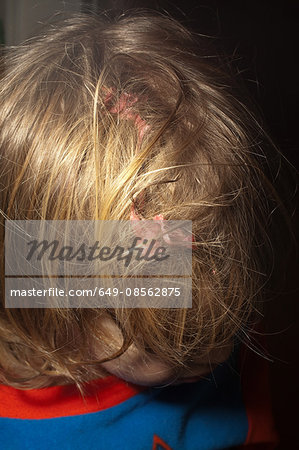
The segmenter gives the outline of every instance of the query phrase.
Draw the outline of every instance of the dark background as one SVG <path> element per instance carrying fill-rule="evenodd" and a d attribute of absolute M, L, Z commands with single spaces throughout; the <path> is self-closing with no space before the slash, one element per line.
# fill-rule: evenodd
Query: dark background
<path fill-rule="evenodd" d="M 65 12 L 72 11 L 101 12 L 105 10 L 112 16 L 130 8 L 143 7 L 168 12 L 189 28 L 196 32 L 210 36 L 214 44 L 219 51 L 231 57 L 234 70 L 253 100 L 262 117 L 263 125 L 290 163 L 298 168 L 299 128 L 298 114 L 299 102 L 299 42 L 298 38 L 299 24 L 299 0 L 272 1 L 260 0 L 201 0 L 197 1 L 135 0 L 79 0 L 65 2 L 61 0 L 32 2 L 32 11 L 19 11 L 18 6 L 24 4 L 22 0 L 3 1 L 0 6 L 0 16 L 4 29 L 4 38 L 8 44 L 15 43 L 34 33 L 39 17 L 44 21 L 59 8 Z M 298 411 L 299 399 L 298 390 L 299 382 L 298 359 L 299 352 L 298 291 L 296 285 L 298 274 L 296 267 L 296 251 L 291 243 L 293 253 L 281 260 L 281 278 L 285 280 L 275 297 L 268 305 L 268 346 L 274 361 L 271 365 L 271 381 L 275 418 L 281 437 L 280 450 L 294 450 L 299 447 L 299 415 Z M 23 24 L 26 13 L 30 26 L 20 34 L 19 23 Z M 294 197 L 295 185 L 292 180 L 286 195 Z M 294 204 L 293 200 L 289 211 L 292 215 Z"/>

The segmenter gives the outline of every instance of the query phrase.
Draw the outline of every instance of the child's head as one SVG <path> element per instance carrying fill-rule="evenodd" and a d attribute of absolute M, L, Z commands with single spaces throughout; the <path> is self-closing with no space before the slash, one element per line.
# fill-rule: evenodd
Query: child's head
<path fill-rule="evenodd" d="M 78 383 L 107 374 L 103 368 L 133 381 L 158 384 L 176 375 L 185 377 L 204 372 L 227 357 L 234 337 L 245 335 L 257 305 L 263 279 L 260 273 L 261 256 L 267 249 L 264 234 L 266 211 L 266 196 L 261 168 L 262 152 L 260 145 L 262 134 L 254 119 L 241 102 L 233 97 L 230 78 L 224 75 L 217 58 L 213 63 L 204 49 L 205 40 L 196 39 L 175 21 L 162 15 L 139 15 L 122 18 L 110 23 L 88 16 L 78 16 L 50 29 L 47 33 L 7 52 L 3 64 L 3 76 L 0 86 L 0 127 L 1 181 L 0 204 L 2 215 L 1 265 L 3 270 L 4 219 L 128 220 L 132 210 L 148 220 L 161 213 L 165 219 L 193 220 L 193 307 L 189 309 L 60 309 L 4 309 L 4 283 L 2 278 L 2 306 L 0 320 L 0 361 L 2 381 L 20 387 L 35 387 L 74 381 Z M 110 361 L 117 354 L 122 356 Z"/>

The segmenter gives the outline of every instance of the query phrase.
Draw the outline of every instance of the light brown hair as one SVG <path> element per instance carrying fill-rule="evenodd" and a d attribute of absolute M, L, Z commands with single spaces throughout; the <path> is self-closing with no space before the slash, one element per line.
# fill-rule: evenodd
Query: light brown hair
<path fill-rule="evenodd" d="M 3 61 L 4 74 L 0 84 L 1 225 L 2 307 L 0 313 L 0 352 L 1 382 L 22 388 L 31 388 L 71 382 L 78 383 L 106 375 L 93 351 L 96 345 L 109 347 L 109 338 L 100 327 L 101 319 L 108 314 L 122 330 L 124 341 L 122 349 L 112 349 L 107 361 L 121 354 L 133 343 L 144 353 L 149 352 L 176 368 L 191 364 L 198 357 L 208 357 L 212 349 L 225 347 L 235 336 L 244 337 L 256 318 L 253 313 L 260 309 L 260 295 L 267 268 L 261 266 L 269 245 L 266 233 L 268 188 L 261 167 L 264 157 L 262 148 L 263 132 L 253 116 L 233 93 L 231 78 L 223 73 L 218 59 L 208 58 L 203 38 L 195 37 L 173 19 L 157 14 L 142 14 L 124 16 L 110 22 L 86 15 L 76 16 L 50 28 L 46 33 L 6 52 Z M 193 251 L 193 307 L 189 309 L 5 309 L 4 304 L 3 258 L 4 219 L 129 220 L 131 205 L 142 191 L 145 197 L 140 213 L 148 219 L 159 213 L 166 219 L 192 220 L 196 247 Z M 141 141 L 136 123 L 112 110 L 124 93 L 136 98 L 131 110 L 149 125 Z M 104 95 L 107 89 L 113 89 L 113 104 L 109 109 Z"/>

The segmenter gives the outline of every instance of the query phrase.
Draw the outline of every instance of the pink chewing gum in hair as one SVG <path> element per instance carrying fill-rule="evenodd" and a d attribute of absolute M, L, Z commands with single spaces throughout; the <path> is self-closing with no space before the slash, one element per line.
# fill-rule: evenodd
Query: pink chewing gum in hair
<path fill-rule="evenodd" d="M 162 236 L 164 241 L 171 246 L 179 245 L 188 247 L 193 249 L 196 247 L 191 243 L 195 241 L 192 235 L 184 233 L 182 229 L 177 229 L 170 232 L 166 229 L 165 220 L 162 214 L 155 215 L 152 220 L 157 222 L 156 224 L 150 223 L 143 218 L 137 213 L 135 209 L 134 204 L 131 204 L 130 220 L 134 222 L 133 227 L 134 231 L 136 235 L 140 235 L 144 239 L 155 239 L 159 236 Z"/>
<path fill-rule="evenodd" d="M 110 113 L 114 114 L 118 114 L 120 118 L 131 120 L 133 120 L 138 131 L 138 143 L 140 144 L 146 132 L 150 127 L 146 122 L 139 114 L 135 113 L 132 107 L 138 101 L 138 97 L 134 95 L 125 92 L 120 95 L 118 102 L 117 100 L 112 107 L 108 109 Z M 105 105 L 109 104 L 114 100 L 115 94 L 115 89 L 111 88 L 104 88 L 106 91 L 106 96 L 104 100 Z"/>
<path fill-rule="evenodd" d="M 133 106 L 138 100 L 138 96 L 124 92 L 122 93 L 117 101 L 113 103 L 115 95 L 115 88 L 103 88 L 106 93 L 104 100 L 106 106 L 112 103 L 114 104 L 108 108 L 109 112 L 113 114 L 118 114 L 121 119 L 133 120 L 138 131 L 138 144 L 140 144 L 145 134 L 150 127 L 140 115 L 133 111 Z M 174 230 L 170 233 L 166 232 L 166 228 L 163 215 L 159 214 L 154 216 L 152 220 L 157 222 L 157 224 L 149 223 L 144 224 L 138 223 L 134 223 L 133 227 L 135 234 L 139 236 L 143 239 L 152 240 L 162 235 L 165 242 L 169 245 L 177 245 L 180 243 L 194 249 L 195 248 L 191 243 L 195 241 L 192 235 L 187 235 L 180 229 Z M 144 221 L 145 220 L 136 212 L 134 204 L 131 205 L 130 220 L 136 222 Z M 158 247 L 157 243 L 154 248 Z"/>

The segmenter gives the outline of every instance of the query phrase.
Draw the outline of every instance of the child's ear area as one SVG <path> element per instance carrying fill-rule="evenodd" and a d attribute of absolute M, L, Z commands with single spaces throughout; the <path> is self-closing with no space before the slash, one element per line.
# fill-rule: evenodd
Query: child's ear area
<path fill-rule="evenodd" d="M 148 386 L 161 385 L 168 383 L 170 379 L 174 379 L 174 375 L 173 370 L 160 360 L 152 355 L 143 355 L 133 343 L 124 354 L 110 361 L 102 363 L 102 367 L 110 373 L 131 383 Z"/>
<path fill-rule="evenodd" d="M 121 355 L 111 360 L 101 363 L 101 366 L 109 373 L 131 383 L 147 386 L 164 386 L 172 384 L 178 384 L 196 381 L 212 372 L 216 366 L 226 361 L 231 353 L 233 348 L 233 343 L 229 342 L 223 346 L 210 351 L 206 358 L 199 357 L 187 362 L 186 367 L 173 367 L 164 362 L 152 353 L 146 353 L 142 352 L 133 344 Z M 107 316 L 101 320 L 101 328 L 105 335 L 111 337 L 110 345 L 107 345 L 106 349 L 101 348 L 95 349 L 96 356 L 99 360 L 105 358 L 120 349 L 123 343 L 123 337 L 121 331 L 113 319 Z"/>
<path fill-rule="evenodd" d="M 112 360 L 101 363 L 101 367 L 111 374 L 131 383 L 143 385 L 159 385 L 169 381 L 170 378 L 174 378 L 173 370 L 154 355 L 150 354 L 145 354 L 138 349 L 133 343 L 125 352 Z M 110 343 L 104 347 L 94 349 L 96 356 L 99 360 L 106 358 L 119 350 L 123 344 L 123 336 L 121 331 L 113 319 L 107 316 L 101 320 L 101 330 L 106 336 L 110 338 Z"/>

